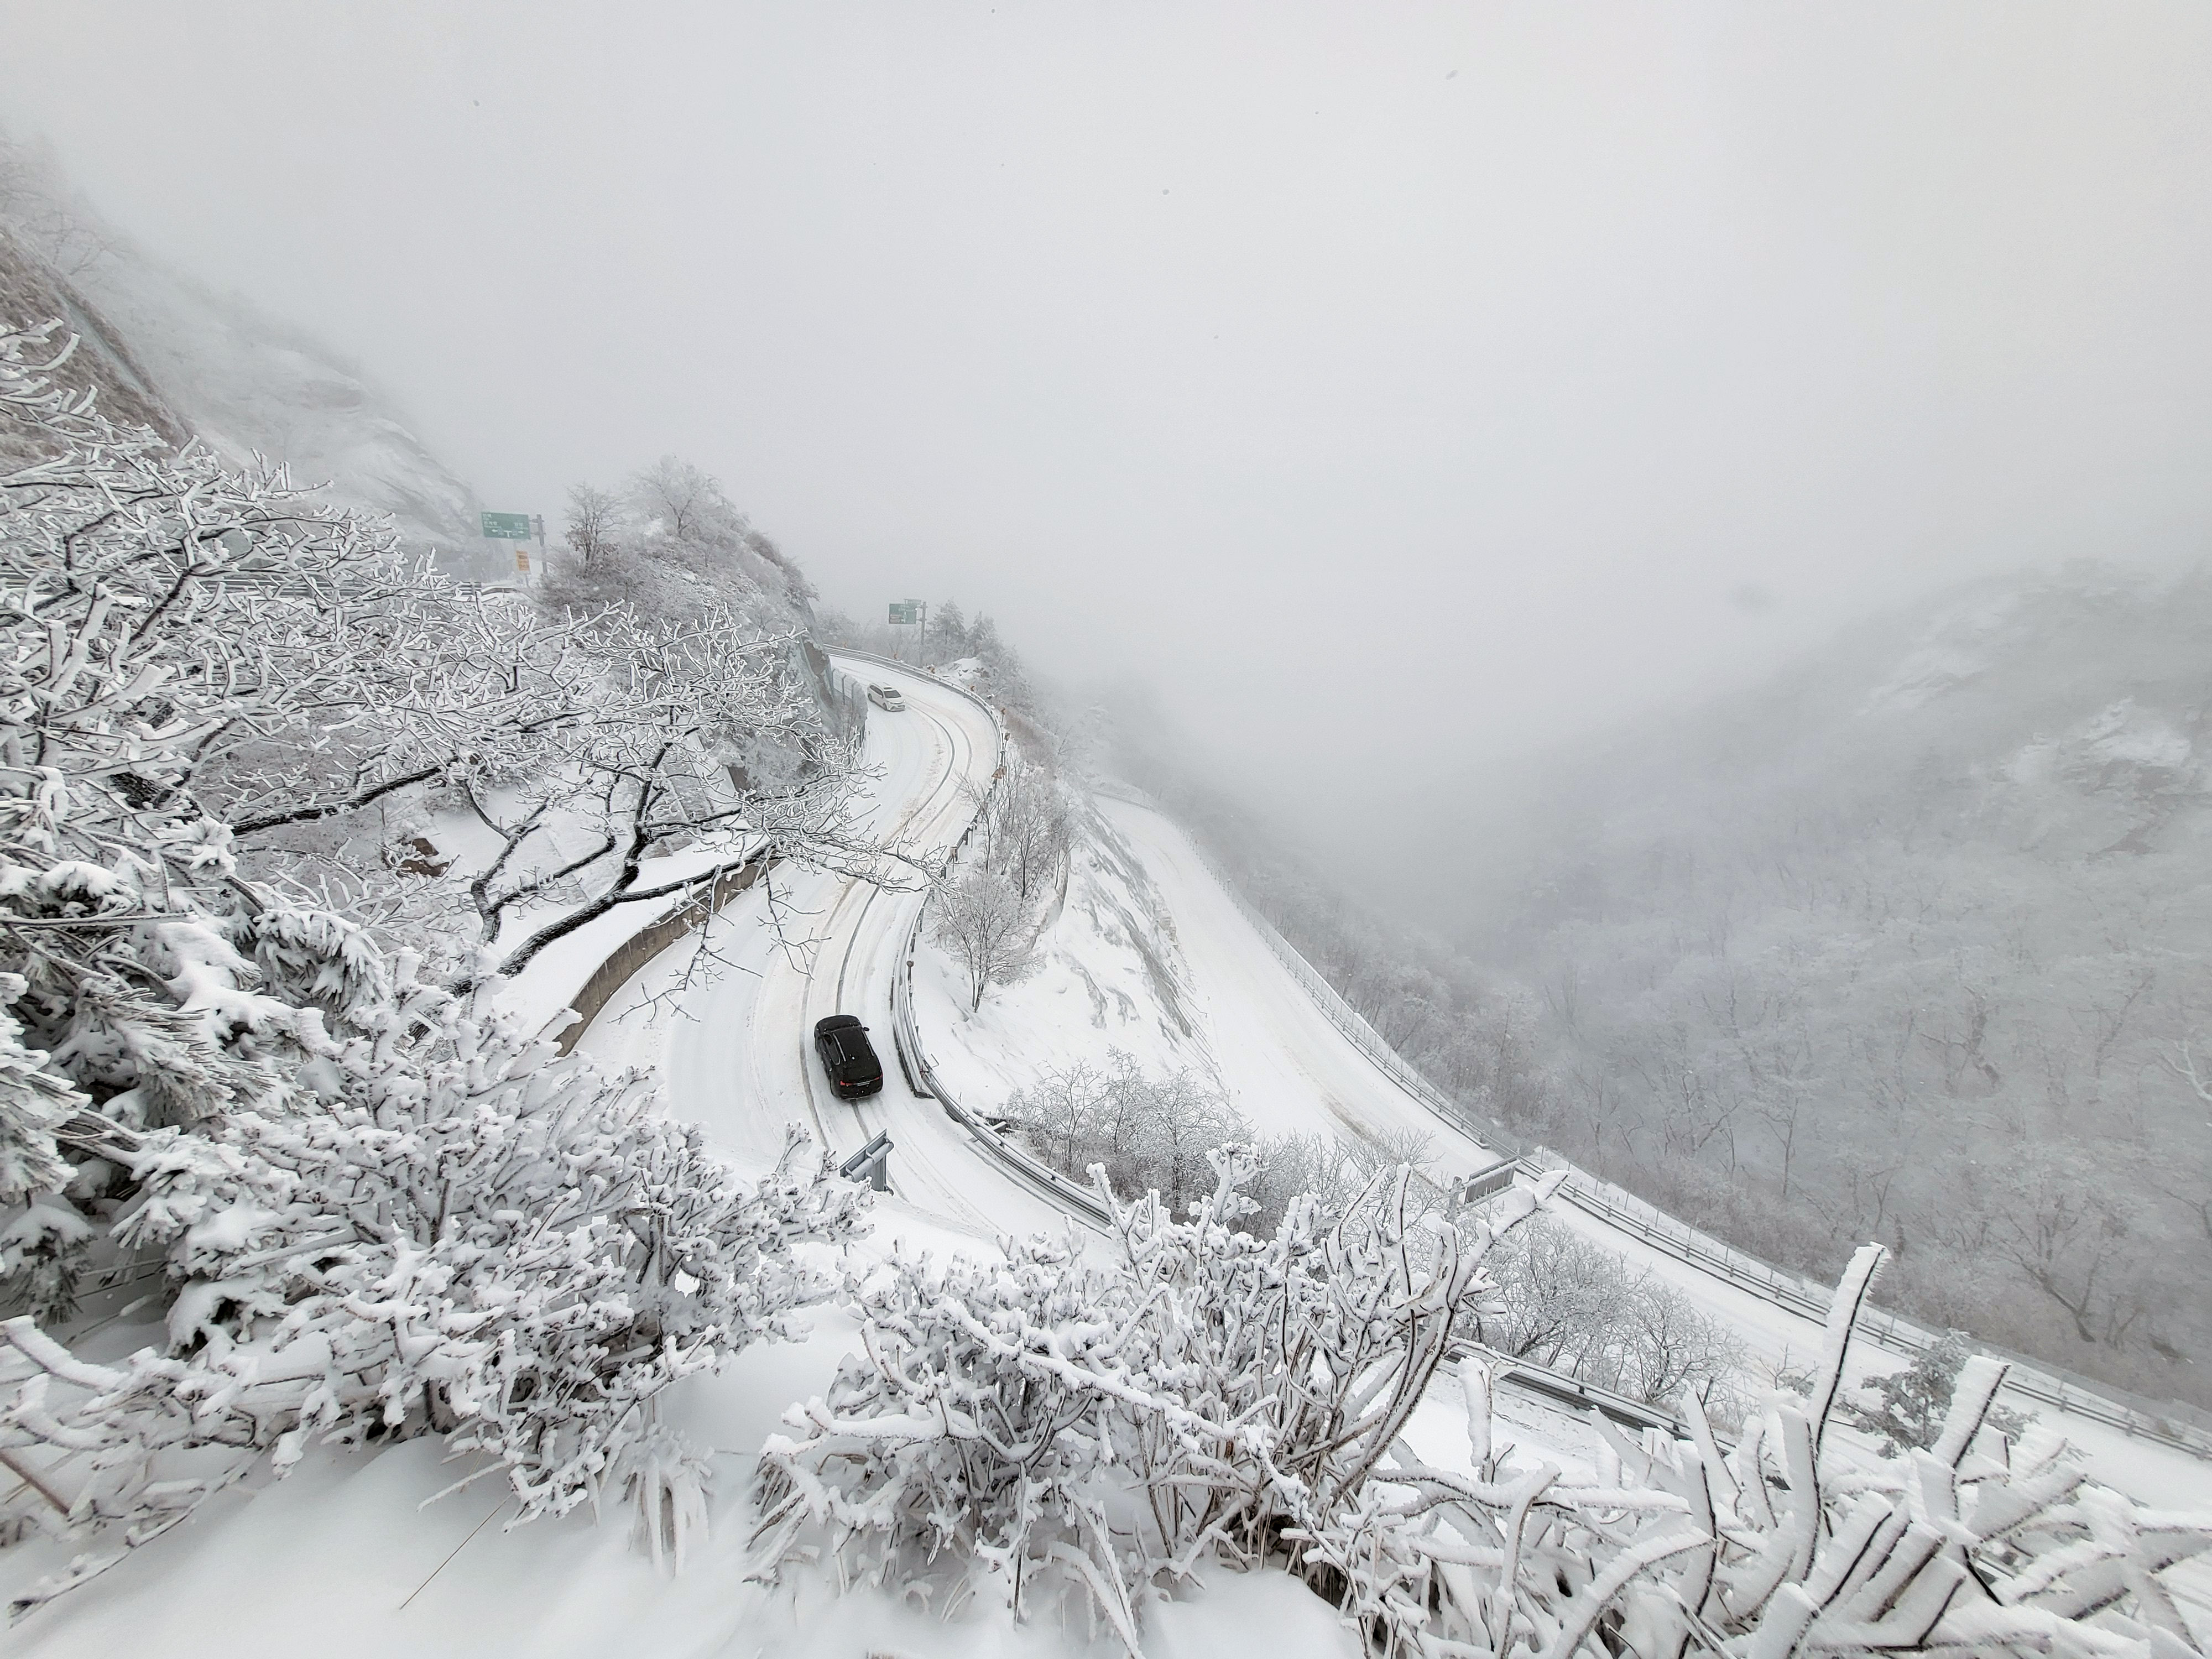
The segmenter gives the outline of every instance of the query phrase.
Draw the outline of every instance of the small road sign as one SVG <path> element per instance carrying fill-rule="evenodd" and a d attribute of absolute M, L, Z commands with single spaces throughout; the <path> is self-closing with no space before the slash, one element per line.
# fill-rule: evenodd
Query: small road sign
<path fill-rule="evenodd" d="M 889 1191 L 887 1170 L 888 1158 L 895 1146 L 886 1132 L 880 1133 L 841 1164 L 839 1173 L 847 1179 L 858 1181 L 866 1177 L 877 1192 Z"/>
<path fill-rule="evenodd" d="M 482 532 L 485 538 L 517 542 L 528 541 L 532 535 L 531 514 L 484 512 L 481 514 Z"/>
<path fill-rule="evenodd" d="M 920 601 L 893 601 L 889 605 L 889 620 L 891 624 L 913 624 L 920 620 L 922 606 Z"/>

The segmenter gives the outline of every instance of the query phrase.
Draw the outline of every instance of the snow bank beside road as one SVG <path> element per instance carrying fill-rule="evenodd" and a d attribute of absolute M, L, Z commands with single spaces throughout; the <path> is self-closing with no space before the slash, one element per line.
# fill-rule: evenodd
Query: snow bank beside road
<path fill-rule="evenodd" d="M 1317 1133 L 1363 1140 L 1407 1133 L 1429 1137 L 1437 1159 L 1431 1171 L 1447 1181 L 1497 1166 L 1498 1155 L 1451 1127 L 1403 1091 L 1323 1016 L 1305 989 L 1287 972 L 1206 867 L 1184 832 L 1163 815 L 1132 803 L 1101 798 L 1100 812 L 1134 850 L 1164 898 L 1190 969 L 1209 1036 L 1233 1103 L 1263 1136 Z"/>
<path fill-rule="evenodd" d="M 956 1098 L 970 1109 L 995 1114 L 1015 1091 L 1034 1082 L 1041 1073 L 1087 1062 L 1102 1065 L 1115 1049 L 1129 1053 L 1149 1074 L 1190 1068 L 1214 1079 L 1219 1069 L 1164 902 L 1128 842 L 1104 819 L 1085 823 L 1071 851 L 1065 895 L 1038 935 L 1035 971 L 1015 985 L 992 987 L 979 1010 L 969 1011 L 961 970 L 925 935 L 915 964 L 915 1013 L 934 1066 Z"/>

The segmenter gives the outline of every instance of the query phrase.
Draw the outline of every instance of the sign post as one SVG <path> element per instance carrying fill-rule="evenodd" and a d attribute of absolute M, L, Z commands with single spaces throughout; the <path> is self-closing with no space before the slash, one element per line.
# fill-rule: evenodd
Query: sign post
<path fill-rule="evenodd" d="M 496 513 L 486 511 L 480 515 L 483 535 L 487 538 L 509 542 L 514 544 L 515 570 L 526 577 L 531 570 L 528 545 L 532 534 L 532 514 Z"/>
<path fill-rule="evenodd" d="M 921 626 L 921 646 L 918 651 L 918 661 L 926 654 L 927 605 L 924 602 L 908 599 L 902 601 L 891 601 L 889 605 L 889 621 L 891 625 L 912 625 L 919 623 Z"/>

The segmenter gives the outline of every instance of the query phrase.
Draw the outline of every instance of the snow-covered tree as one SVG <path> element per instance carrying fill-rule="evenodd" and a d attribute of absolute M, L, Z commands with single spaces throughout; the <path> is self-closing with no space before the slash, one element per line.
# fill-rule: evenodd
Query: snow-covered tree
<path fill-rule="evenodd" d="M 1725 1325 L 1699 1311 L 1686 1296 L 1650 1271 L 1635 1271 L 1620 1255 L 1546 1217 L 1538 1217 L 1502 1245 L 1492 1262 L 1500 1294 L 1472 1318 L 1469 1331 L 1485 1346 L 1660 1406 L 1668 1406 L 1691 1388 L 1715 1417 L 1735 1395 L 1731 1380 L 1743 1366 L 1742 1344 Z"/>
<path fill-rule="evenodd" d="M 474 644 L 425 638 L 434 619 L 397 578 L 384 532 L 291 497 L 279 476 L 230 473 L 203 452 L 112 427 L 50 374 L 67 354 L 51 328 L 0 332 L 0 416 L 33 433 L 35 458 L 0 475 L 0 1299 L 26 1311 L 0 1325 L 0 1457 L 17 1480 L 6 1508 L 64 1533 L 108 1537 L 58 1589 L 97 1569 L 264 1459 L 282 1471 L 313 1440 L 437 1431 L 509 1483 L 525 1518 L 628 1489 L 671 1516 L 666 1482 L 694 1466 L 654 1419 L 663 1389 L 765 1334 L 824 1287 L 792 1254 L 797 1242 L 850 1231 L 854 1193 L 796 1147 L 765 1181 L 742 1182 L 659 1111 L 644 1078 L 602 1076 L 492 1013 L 486 996 L 426 980 L 416 952 L 387 951 L 361 925 L 252 878 L 213 802 L 249 799 L 335 730 L 387 729 L 469 780 L 492 767 L 483 708 L 450 707 Z M 678 697 L 706 700 L 696 752 L 771 770 L 729 722 L 782 691 L 721 704 L 662 659 L 611 707 L 632 725 Z M 162 1339 L 117 1364 L 91 1364 L 68 1350 L 66 1320 L 88 1285 L 121 1316 L 155 1304 Z M 590 628 L 503 629 L 489 611 L 480 640 L 583 660 Z M 493 696 L 498 766 L 526 774 L 529 732 Z M 601 658 L 576 670 L 577 702 L 541 730 L 550 754 L 584 718 L 582 690 L 608 684 Z M 421 652 L 412 707 L 377 706 Z M 153 1291 L 125 1304 L 118 1287 L 152 1279 Z"/>
<path fill-rule="evenodd" d="M 643 622 L 623 611 L 596 620 L 590 638 L 599 668 L 592 707 L 490 763 L 453 768 L 453 787 L 497 842 L 498 851 L 466 884 L 485 945 L 499 945 L 499 971 L 512 976 L 547 945 L 615 908 L 704 892 L 746 863 L 782 857 L 876 871 L 878 851 L 861 827 L 854 747 L 833 731 L 793 664 L 786 636 L 748 637 L 738 618 L 719 611 L 697 622 Z M 657 849 L 712 849 L 716 859 L 662 881 L 646 880 L 646 861 Z M 529 915 L 532 926 L 510 945 L 506 924 L 515 915 Z"/>
<path fill-rule="evenodd" d="M 12 407 L 67 453 L 10 476 L 0 573 L 39 629 L 25 633 L 24 695 L 40 700 L 34 749 L 68 708 L 76 739 L 100 750 L 91 774 L 119 811 L 185 801 L 226 824 L 254 868 L 329 872 L 330 843 L 298 839 L 429 788 L 451 793 L 500 837 L 492 866 L 455 874 L 503 971 L 516 973 L 545 945 L 611 908 L 702 890 L 750 858 L 868 858 L 854 822 L 857 763 L 792 665 L 792 637 L 710 604 L 684 619 L 648 619 L 621 607 L 555 617 L 520 599 L 466 597 L 400 559 L 387 530 L 303 499 L 279 473 L 233 473 L 210 454 L 121 431 L 42 378 L 38 410 L 17 397 Z M 678 882 L 645 879 L 646 859 L 676 844 L 711 846 L 726 855 Z M 373 861 L 355 866 L 358 889 L 387 875 Z M 125 712 L 156 715 L 141 732 Z M 35 343 L 18 336 L 17 363 Z"/>
<path fill-rule="evenodd" d="M 1870 1378 L 1864 1386 L 1844 1395 L 1838 1409 L 1846 1421 L 1883 1441 L 1885 1452 L 1893 1455 L 1935 1444 L 1942 1431 L 1952 1398 L 1974 1351 L 1966 1332 L 1948 1331 L 1905 1368 Z M 1994 1405 L 1987 1416 L 1990 1425 L 2016 1438 L 2026 1425 L 2018 1413 Z"/>
<path fill-rule="evenodd" d="M 1085 1063 L 1049 1072 L 1008 1098 L 1004 1114 L 1028 1130 L 1032 1145 L 1051 1166 L 1079 1181 L 1094 1169 L 1125 1198 L 1151 1191 L 1162 1194 L 1171 1214 L 1182 1214 L 1188 1201 L 1213 1183 L 1207 1160 L 1212 1149 L 1224 1144 L 1253 1145 L 1252 1126 L 1237 1114 L 1218 1086 L 1190 1070 L 1150 1075 L 1126 1051 L 1115 1049 L 1103 1067 Z M 1275 1152 L 1272 1143 L 1255 1146 L 1256 1162 L 1264 1171 Z"/>
<path fill-rule="evenodd" d="M 965 975 L 972 1011 L 977 1009 L 989 985 L 1015 983 L 1032 968 L 1034 957 L 1024 908 L 1011 882 L 987 867 L 969 867 L 940 883 L 931 898 L 931 937 L 951 954 Z"/>
<path fill-rule="evenodd" d="M 1070 853 L 1073 832 L 1073 809 L 1065 789 L 1049 769 L 1013 753 L 986 807 L 990 817 L 988 843 L 991 862 L 1013 885 L 1019 898 L 1026 904 L 1062 871 Z"/>
<path fill-rule="evenodd" d="M 930 616 L 931 654 L 938 661 L 954 660 L 968 654 L 968 624 L 964 614 L 956 602 L 947 599 L 933 608 Z"/>
<path fill-rule="evenodd" d="M 696 465 L 672 454 L 662 457 L 632 479 L 629 492 L 633 512 L 679 543 L 696 543 L 725 534 L 734 534 L 743 527 L 743 517 L 715 478 Z"/>
<path fill-rule="evenodd" d="M 563 541 L 580 563 L 587 568 L 601 564 L 614 556 L 623 526 L 623 504 L 616 494 L 585 483 L 571 486 L 568 492 L 568 510 Z"/>

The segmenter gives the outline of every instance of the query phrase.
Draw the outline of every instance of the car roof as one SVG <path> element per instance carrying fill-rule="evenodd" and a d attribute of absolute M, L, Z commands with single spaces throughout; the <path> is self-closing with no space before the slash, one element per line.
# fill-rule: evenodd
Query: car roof
<path fill-rule="evenodd" d="M 862 1023 L 857 1017 L 848 1014 L 836 1014 L 823 1018 L 817 1022 L 815 1030 L 817 1035 L 844 1029 L 860 1026 Z"/>

